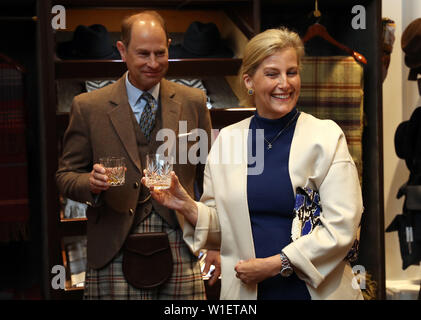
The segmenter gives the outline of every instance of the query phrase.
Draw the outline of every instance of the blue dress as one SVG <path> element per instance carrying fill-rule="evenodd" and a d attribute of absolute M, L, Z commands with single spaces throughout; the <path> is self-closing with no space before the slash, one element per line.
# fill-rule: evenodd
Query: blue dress
<path fill-rule="evenodd" d="M 265 139 L 271 142 L 283 127 L 290 123 L 272 144 L 272 148 L 268 150 L 268 143 L 265 141 L 264 154 L 264 165 L 263 172 L 259 175 L 248 175 L 247 182 L 247 189 L 248 201 L 256 258 L 263 258 L 279 254 L 283 248 L 291 242 L 290 234 L 293 216 L 293 209 L 295 200 L 288 169 L 288 165 L 290 149 L 297 118 L 297 109 L 294 108 L 291 112 L 279 119 L 266 119 L 261 117 L 256 113 L 250 123 L 250 129 L 248 139 L 252 139 L 253 157 L 256 153 L 256 129 L 264 129 Z M 295 273 L 289 277 L 276 276 L 265 280 L 258 284 L 258 300 L 279 300 L 283 299 L 294 300 L 306 300 L 311 298 L 305 283 L 297 277 Z M 249 164 L 249 173 L 251 167 Z"/>

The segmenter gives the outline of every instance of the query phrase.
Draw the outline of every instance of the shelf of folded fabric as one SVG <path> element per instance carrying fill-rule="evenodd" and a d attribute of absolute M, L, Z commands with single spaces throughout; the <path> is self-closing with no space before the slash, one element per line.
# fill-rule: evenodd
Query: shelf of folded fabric
<path fill-rule="evenodd" d="M 64 290 L 75 294 L 75 298 L 80 298 L 79 296 L 84 289 L 84 285 L 86 266 L 86 236 L 74 236 L 72 237 L 63 237 L 61 240 L 61 249 L 62 261 L 66 276 L 65 281 L 65 286 Z"/>
<path fill-rule="evenodd" d="M 55 67 L 56 79 L 103 79 L 118 78 L 124 74 L 127 70 L 126 65 L 122 60 L 62 60 L 55 62 Z M 215 76 L 228 76 L 237 75 L 239 69 L 241 64 L 242 60 L 237 58 L 202 58 L 198 59 L 170 59 L 167 76 L 172 77 L 192 77 Z"/>
<path fill-rule="evenodd" d="M 86 233 L 87 222 L 86 213 L 86 205 L 79 203 L 69 199 L 65 199 L 60 195 L 60 210 L 59 217 L 60 225 L 62 236 L 70 237 L 79 235 L 83 232 Z"/>
<path fill-rule="evenodd" d="M 60 222 L 73 223 L 82 223 L 80 224 L 86 223 L 87 219 L 86 214 L 87 205 L 64 197 L 60 195 L 59 199 L 60 201 Z"/>
<path fill-rule="evenodd" d="M 60 210 L 60 222 L 69 223 L 76 223 L 85 224 L 87 220 L 87 218 L 86 217 L 82 218 L 66 218 L 64 215 L 64 209 Z"/>

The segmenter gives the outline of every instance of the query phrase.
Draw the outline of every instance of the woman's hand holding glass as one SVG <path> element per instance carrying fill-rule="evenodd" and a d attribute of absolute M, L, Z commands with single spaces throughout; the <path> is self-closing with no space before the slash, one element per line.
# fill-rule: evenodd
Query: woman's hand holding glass
<path fill-rule="evenodd" d="M 170 209 L 175 210 L 184 215 L 185 218 L 195 227 L 197 220 L 198 210 L 197 206 L 195 202 L 190 196 L 181 184 L 179 180 L 174 171 L 171 171 L 171 183 L 169 189 L 155 189 L 153 185 L 148 187 L 147 182 L 147 178 L 144 176 L 141 180 L 142 184 L 149 188 L 151 195 L 157 202 L 166 207 Z M 144 170 L 144 175 L 146 175 L 146 170 Z"/>

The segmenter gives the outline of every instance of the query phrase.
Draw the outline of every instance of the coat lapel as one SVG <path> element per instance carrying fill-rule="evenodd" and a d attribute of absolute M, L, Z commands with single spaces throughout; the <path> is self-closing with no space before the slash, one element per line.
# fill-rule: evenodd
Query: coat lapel
<path fill-rule="evenodd" d="M 132 123 L 133 123 L 130 112 L 132 112 L 131 108 L 128 102 L 127 93 L 125 83 L 125 75 L 116 82 L 113 94 L 111 96 L 110 103 L 115 106 L 108 114 L 110 120 L 130 158 L 141 173 L 141 166 L 135 133 Z"/>
<path fill-rule="evenodd" d="M 162 124 L 162 128 L 168 129 L 172 130 L 175 134 L 175 139 L 177 140 L 179 129 L 179 121 L 181 113 L 182 107 L 182 103 L 176 100 L 176 93 L 173 86 L 172 82 L 162 79 L 160 89 L 160 105 Z M 177 221 L 182 229 L 184 225 L 184 216 L 176 211 Z M 176 145 L 171 146 L 176 148 Z M 178 157 L 176 154 L 176 160 Z"/>
<path fill-rule="evenodd" d="M 176 137 L 178 136 L 179 126 L 179 122 L 181 111 L 182 106 L 180 102 L 176 100 L 176 94 L 171 82 L 164 79 L 161 82 L 160 93 L 160 97 L 161 101 L 160 106 L 161 106 L 161 110 L 162 128 L 170 129 L 174 131 Z"/>

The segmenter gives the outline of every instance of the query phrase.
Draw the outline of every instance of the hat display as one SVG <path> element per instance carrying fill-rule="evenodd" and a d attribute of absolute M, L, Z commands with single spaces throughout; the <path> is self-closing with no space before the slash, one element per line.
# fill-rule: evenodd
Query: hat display
<path fill-rule="evenodd" d="M 171 45 L 169 49 L 169 59 L 192 58 L 231 58 L 233 54 L 232 50 L 226 46 L 224 44 L 221 38 L 220 33 L 217 27 L 214 23 L 204 23 L 196 21 L 190 24 L 184 35 L 182 44 Z"/>
<path fill-rule="evenodd" d="M 403 32 L 401 41 L 402 49 L 405 54 L 405 64 L 411 69 L 409 77 L 409 80 L 417 80 L 417 74 L 421 74 L 421 18 L 418 18 L 409 24 Z"/>
<path fill-rule="evenodd" d="M 411 170 L 414 164 L 413 160 L 417 151 L 417 143 L 421 143 L 421 106 L 415 109 L 410 118 L 410 120 L 400 123 L 395 133 L 394 141 L 396 153 L 399 158 L 404 159 L 409 170 Z"/>
<path fill-rule="evenodd" d="M 390 64 L 391 58 L 391 54 L 393 50 L 393 46 L 395 41 L 395 35 L 396 25 L 394 21 L 388 18 L 383 18 L 382 21 L 383 31 L 382 35 L 383 43 L 382 66 L 382 80 L 384 81 L 387 75 Z"/>
<path fill-rule="evenodd" d="M 71 41 L 62 42 L 57 44 L 57 56 L 62 59 L 105 59 L 120 60 L 121 58 L 117 48 L 112 45 L 111 39 L 106 27 L 100 24 L 94 24 L 90 26 L 79 25 L 75 30 Z"/>

